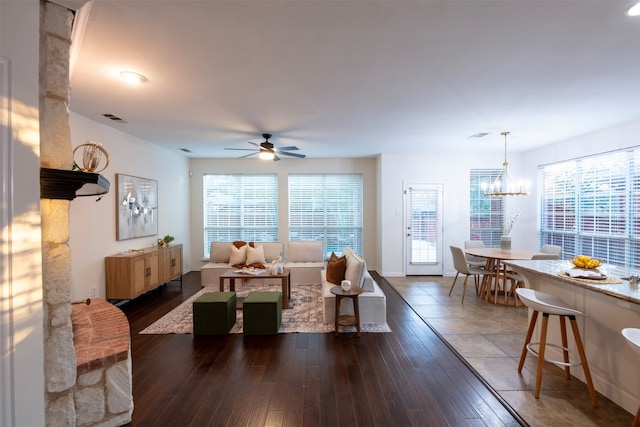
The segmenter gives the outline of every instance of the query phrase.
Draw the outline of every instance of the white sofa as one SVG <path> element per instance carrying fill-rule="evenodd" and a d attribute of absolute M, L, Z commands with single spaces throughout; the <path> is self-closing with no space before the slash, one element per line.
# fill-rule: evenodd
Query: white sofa
<path fill-rule="evenodd" d="M 284 244 L 280 242 L 255 242 L 256 246 L 263 246 L 265 258 L 265 268 L 269 268 L 272 261 L 280 256 L 286 261 L 285 267 L 291 270 L 291 285 L 320 283 L 320 271 L 324 268 L 322 241 L 289 241 L 287 247 L 287 252 L 284 251 Z M 201 286 L 218 287 L 220 278 L 223 273 L 232 268 L 229 264 L 232 242 L 211 242 L 210 261 L 201 268 Z"/>
<path fill-rule="evenodd" d="M 386 297 L 382 290 L 377 283 L 371 276 L 367 269 L 365 260 L 350 249 L 349 247 L 344 247 L 342 254 L 346 256 L 346 264 L 345 279 L 351 281 L 352 286 L 358 286 L 363 288 L 363 293 L 358 296 L 360 319 L 360 323 L 373 323 L 382 324 L 386 323 Z M 323 296 L 324 304 L 323 311 L 325 324 L 333 324 L 335 321 L 335 296 L 330 291 L 331 288 L 341 284 L 335 284 L 331 283 L 326 280 L 326 269 L 321 270 L 321 276 L 323 287 Z M 341 301 L 340 314 L 353 314 L 353 307 L 351 299 L 346 298 Z"/>

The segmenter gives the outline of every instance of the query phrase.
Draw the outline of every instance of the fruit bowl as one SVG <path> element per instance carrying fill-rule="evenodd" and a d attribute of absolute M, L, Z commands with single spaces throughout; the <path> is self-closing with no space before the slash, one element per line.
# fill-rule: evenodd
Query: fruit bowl
<path fill-rule="evenodd" d="M 578 255 L 577 257 L 571 260 L 574 266 L 583 269 L 595 269 L 601 266 L 601 262 L 597 259 L 588 256 L 582 255 Z"/>

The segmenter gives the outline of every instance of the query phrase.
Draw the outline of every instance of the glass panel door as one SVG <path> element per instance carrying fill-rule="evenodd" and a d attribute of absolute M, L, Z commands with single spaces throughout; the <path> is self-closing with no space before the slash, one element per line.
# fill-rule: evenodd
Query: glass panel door
<path fill-rule="evenodd" d="M 406 275 L 441 275 L 443 271 L 442 256 L 442 185 L 436 184 L 407 184 L 405 189 L 406 259 Z"/>

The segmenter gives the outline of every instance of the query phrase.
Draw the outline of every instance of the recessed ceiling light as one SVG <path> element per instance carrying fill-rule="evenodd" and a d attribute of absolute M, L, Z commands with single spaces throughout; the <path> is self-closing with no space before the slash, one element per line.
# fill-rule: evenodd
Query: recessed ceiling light
<path fill-rule="evenodd" d="M 636 16 L 640 16 L 640 2 L 637 3 L 629 8 L 626 13 L 629 16 L 635 17 Z"/>
<path fill-rule="evenodd" d="M 122 71 L 121 73 L 120 71 L 120 76 L 126 80 L 128 82 L 132 84 L 139 84 L 147 81 L 147 78 L 143 75 L 135 72 L 129 71 Z"/>

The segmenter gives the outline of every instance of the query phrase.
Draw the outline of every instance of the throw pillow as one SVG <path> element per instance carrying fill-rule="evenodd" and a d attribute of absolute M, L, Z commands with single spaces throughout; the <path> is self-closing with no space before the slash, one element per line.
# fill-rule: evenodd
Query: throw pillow
<path fill-rule="evenodd" d="M 263 245 L 256 246 L 254 247 L 250 245 L 247 247 L 246 262 L 247 265 L 257 267 L 257 266 L 254 264 L 259 264 L 263 267 L 258 267 L 259 268 L 264 268 L 264 264 L 266 263 Z"/>
<path fill-rule="evenodd" d="M 346 254 L 347 260 L 345 274 L 345 279 L 350 280 L 352 284 L 352 286 L 363 287 L 364 275 L 366 268 L 366 264 L 365 260 L 352 251 L 351 251 Z"/>
<path fill-rule="evenodd" d="M 346 261 L 346 256 L 338 257 L 333 252 L 327 264 L 326 276 L 326 280 L 330 283 L 337 285 L 341 285 L 341 281 L 345 279 Z"/>
<path fill-rule="evenodd" d="M 237 248 L 239 248 L 246 245 L 246 242 L 242 241 L 235 241 L 231 244 Z"/>
<path fill-rule="evenodd" d="M 238 248 L 234 245 L 231 245 L 230 249 L 229 266 L 240 268 L 244 266 L 246 258 L 247 245 L 242 246 Z"/>

